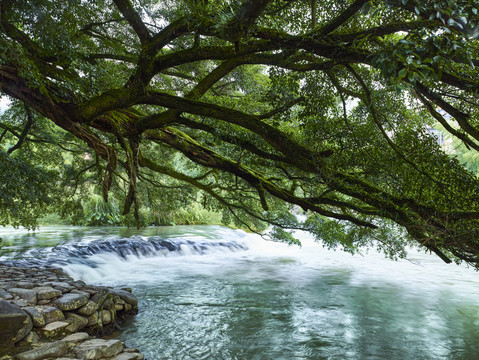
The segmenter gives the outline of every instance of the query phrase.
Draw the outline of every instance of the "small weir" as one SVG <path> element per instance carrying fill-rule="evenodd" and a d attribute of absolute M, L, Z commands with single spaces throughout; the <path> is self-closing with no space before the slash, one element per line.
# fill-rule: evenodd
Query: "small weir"
<path fill-rule="evenodd" d="M 84 243 L 80 242 L 58 245 L 50 248 L 30 249 L 23 253 L 10 254 L 10 260 L 3 261 L 3 263 L 22 266 L 64 266 L 70 264 L 81 263 L 95 267 L 96 263 L 90 259 L 95 255 L 109 254 L 117 256 L 118 258 L 126 260 L 131 257 L 142 258 L 155 257 L 162 256 L 162 257 L 185 254 L 192 255 L 202 255 L 217 251 L 236 251 L 247 250 L 246 245 L 232 241 L 217 241 L 205 240 L 199 241 L 176 239 L 163 239 L 155 237 L 149 238 L 132 237 L 132 238 L 109 240 L 96 240 Z"/>

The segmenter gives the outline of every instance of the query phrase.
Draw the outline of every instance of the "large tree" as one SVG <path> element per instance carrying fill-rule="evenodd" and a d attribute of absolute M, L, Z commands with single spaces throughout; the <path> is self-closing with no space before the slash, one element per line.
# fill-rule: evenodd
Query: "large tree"
<path fill-rule="evenodd" d="M 198 189 L 206 206 L 227 211 L 235 222 L 249 227 L 257 221 L 274 224 L 273 236 L 293 240 L 282 228 L 308 229 L 328 245 L 341 244 L 347 251 L 372 242 L 391 254 L 399 253 L 405 243 L 412 240 L 440 256 L 445 261 L 462 260 L 479 265 L 479 180 L 444 151 L 428 131 L 436 122 L 471 149 L 479 150 L 478 74 L 479 1 L 475 0 L 293 0 L 84 0 L 64 1 L 42 0 L 0 0 L 0 91 L 15 100 L 21 121 L 10 115 L 2 118 L 2 176 L 11 180 L 20 162 L 42 168 L 30 157 L 20 154 L 30 141 L 38 149 L 75 143 L 76 179 L 89 171 L 102 179 L 105 201 L 113 184 L 127 184 L 123 211 L 136 213 L 143 202 L 165 203 L 165 189 L 186 186 Z M 22 204 L 21 196 L 0 196 L 0 208 Z M 290 212 L 295 206 L 306 211 L 307 220 L 300 222 Z M 65 131 L 52 141 L 51 123 Z M 78 141 L 85 145 L 97 160 L 89 164 L 90 156 Z M 1 192 L 9 187 L 0 183 Z"/>

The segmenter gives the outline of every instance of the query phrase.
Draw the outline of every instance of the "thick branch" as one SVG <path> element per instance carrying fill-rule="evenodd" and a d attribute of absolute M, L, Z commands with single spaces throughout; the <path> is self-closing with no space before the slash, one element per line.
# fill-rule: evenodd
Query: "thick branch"
<path fill-rule="evenodd" d="M 298 166 L 308 170 L 318 171 L 321 166 L 321 158 L 332 155 L 329 150 L 318 153 L 313 152 L 307 148 L 297 143 L 284 134 L 282 131 L 266 123 L 262 122 L 260 116 L 250 115 L 233 109 L 174 96 L 168 94 L 149 92 L 151 93 L 141 99 L 141 103 L 158 105 L 169 108 L 181 110 L 188 113 L 216 118 L 242 127 L 252 131 L 260 136 L 266 141 L 275 149 L 297 162 Z M 155 126 L 150 126 L 150 128 L 155 128 Z"/>
<path fill-rule="evenodd" d="M 464 144 L 478 151 L 479 151 L 479 144 L 478 144 L 468 137 L 466 133 L 461 132 L 453 128 L 443 116 L 434 109 L 433 105 L 429 102 L 427 100 L 423 95 L 417 92 L 414 92 L 416 96 L 424 105 L 428 111 L 444 128 L 447 131 L 454 136 L 463 141 Z"/>
<path fill-rule="evenodd" d="M 425 97 L 440 107 L 445 111 L 455 118 L 461 128 L 475 139 L 479 141 L 479 130 L 470 124 L 469 119 L 468 121 L 469 116 L 456 108 L 444 100 L 438 95 L 433 92 L 421 83 L 416 82 L 415 86 L 416 90 L 420 93 Z"/>
<path fill-rule="evenodd" d="M 356 0 L 345 10 L 338 16 L 316 31 L 311 34 L 315 36 L 320 36 L 328 34 L 332 32 L 344 24 L 361 9 L 363 5 L 370 0 Z"/>
<path fill-rule="evenodd" d="M 143 44 L 147 42 L 150 38 L 150 34 L 148 29 L 142 20 L 140 16 L 135 10 L 129 0 L 114 0 L 116 5 L 122 14 L 134 30 L 140 40 Z"/>
<path fill-rule="evenodd" d="M 305 210 L 310 210 L 322 215 L 336 219 L 349 221 L 357 225 L 372 228 L 376 227 L 370 223 L 346 214 L 338 214 L 320 207 L 304 199 L 297 197 L 285 189 L 279 187 L 273 183 L 267 180 L 260 174 L 240 164 L 235 163 L 225 158 L 221 157 L 209 149 L 205 148 L 191 140 L 182 136 L 177 132 L 163 130 L 161 134 L 157 134 L 157 140 L 166 143 L 180 151 L 194 162 L 207 167 L 219 169 L 233 174 L 243 179 L 254 188 L 263 190 L 278 198 L 287 202 L 301 206 Z"/>

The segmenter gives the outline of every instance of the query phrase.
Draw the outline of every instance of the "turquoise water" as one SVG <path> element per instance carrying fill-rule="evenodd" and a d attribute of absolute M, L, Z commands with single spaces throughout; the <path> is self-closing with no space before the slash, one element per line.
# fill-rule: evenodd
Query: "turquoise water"
<path fill-rule="evenodd" d="M 303 248 L 268 242 L 257 236 L 216 226 L 148 228 L 141 231 L 113 228 L 86 228 L 51 227 L 34 234 L 23 231 L 0 230 L 0 235 L 4 240 L 0 260 L 26 258 L 29 262 L 58 263 L 73 277 L 95 284 L 132 287 L 140 302 L 140 312 L 119 337 L 130 346 L 141 348 L 148 360 L 163 359 L 452 359 L 479 359 L 479 277 L 474 270 L 455 265 L 446 265 L 433 256 L 411 250 L 407 260 L 391 261 L 372 251 L 360 257 L 324 249 L 306 234 L 299 234 L 303 241 Z M 112 244 L 105 248 L 99 245 L 105 242 Z"/>

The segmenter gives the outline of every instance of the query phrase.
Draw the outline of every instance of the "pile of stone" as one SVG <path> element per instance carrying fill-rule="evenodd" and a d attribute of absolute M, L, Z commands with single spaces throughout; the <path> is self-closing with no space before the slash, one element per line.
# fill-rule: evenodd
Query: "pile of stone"
<path fill-rule="evenodd" d="M 0 360 L 16 358 L 22 360 L 61 359 L 104 359 L 127 360 L 143 359 L 143 355 L 138 350 L 125 348 L 124 344 L 117 340 L 106 340 L 95 338 L 109 333 L 118 328 L 118 323 L 138 313 L 138 299 L 131 293 L 131 289 L 117 289 L 87 285 L 82 281 L 75 281 L 60 269 L 23 268 L 3 265 L 0 264 Z"/>

